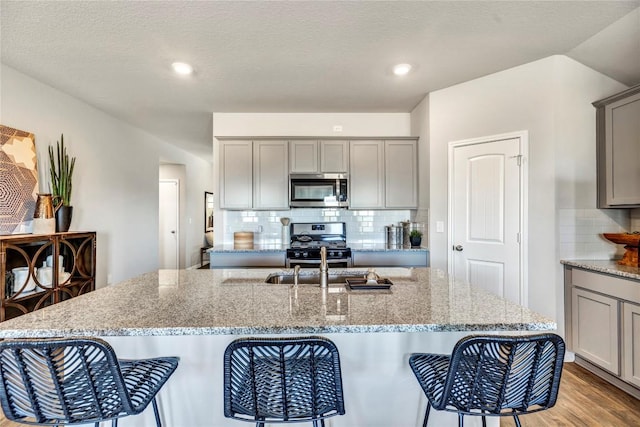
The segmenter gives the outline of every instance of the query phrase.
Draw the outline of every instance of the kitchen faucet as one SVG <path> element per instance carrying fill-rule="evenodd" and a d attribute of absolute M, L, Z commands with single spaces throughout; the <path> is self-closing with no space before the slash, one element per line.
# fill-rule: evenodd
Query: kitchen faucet
<path fill-rule="evenodd" d="M 294 286 L 298 286 L 299 282 L 299 279 L 300 265 L 296 264 L 294 267 Z"/>
<path fill-rule="evenodd" d="M 326 246 L 322 246 L 320 250 L 320 265 L 319 270 L 320 288 L 328 288 L 328 275 L 327 250 Z"/>

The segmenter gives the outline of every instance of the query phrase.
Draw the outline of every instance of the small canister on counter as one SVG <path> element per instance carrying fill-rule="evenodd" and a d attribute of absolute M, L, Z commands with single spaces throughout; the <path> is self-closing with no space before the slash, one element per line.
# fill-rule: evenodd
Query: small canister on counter
<path fill-rule="evenodd" d="M 410 237 L 410 227 L 411 223 L 408 219 L 407 221 L 403 221 L 399 222 L 399 225 L 402 229 L 402 236 L 401 247 L 407 249 L 407 248 L 411 248 Z"/>
<path fill-rule="evenodd" d="M 254 232 L 234 232 L 234 249 L 254 249 Z"/>
<path fill-rule="evenodd" d="M 398 249 L 402 248 L 402 243 L 403 239 L 402 228 L 394 225 L 388 225 L 390 226 L 385 226 L 386 246 L 387 249 Z"/>

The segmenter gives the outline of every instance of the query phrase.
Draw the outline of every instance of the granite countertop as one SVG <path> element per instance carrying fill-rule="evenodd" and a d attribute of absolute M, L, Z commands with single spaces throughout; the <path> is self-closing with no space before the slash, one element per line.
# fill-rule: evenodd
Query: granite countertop
<path fill-rule="evenodd" d="M 152 272 L 4 322 L 0 323 L 0 338 L 69 336 L 76 335 L 121 336 L 297 333 L 455 331 L 531 331 L 556 329 L 556 322 L 527 309 L 471 286 L 450 282 L 442 271 L 425 268 L 378 268 L 379 276 L 390 278 L 394 285 L 387 291 L 348 291 L 344 285 L 331 285 L 327 292 L 313 285 L 268 284 L 264 282 L 269 273 L 292 270 L 256 269 L 187 270 L 163 270 Z"/>
<path fill-rule="evenodd" d="M 217 244 L 212 247 L 207 249 L 207 252 L 272 252 L 283 252 L 290 247 L 288 244 L 275 243 L 259 244 L 254 244 L 254 247 L 250 249 L 242 248 L 236 248 L 232 242 L 230 243 Z"/>
<path fill-rule="evenodd" d="M 561 260 L 562 264 L 569 266 L 617 276 L 630 279 L 640 280 L 640 268 L 621 265 L 617 264 L 617 260 Z"/>
<path fill-rule="evenodd" d="M 235 248 L 233 243 L 225 243 L 221 244 L 217 244 L 212 247 L 207 249 L 207 252 L 215 252 L 219 253 L 224 252 L 272 252 L 285 251 L 291 247 L 287 244 L 273 243 L 254 244 L 254 248 L 251 249 Z M 425 252 L 429 250 L 423 247 L 419 248 L 400 248 L 392 249 L 386 248 L 385 243 L 374 243 L 348 242 L 347 245 L 352 251 L 369 252 L 387 252 L 420 251 Z"/>
<path fill-rule="evenodd" d="M 393 252 L 416 251 L 425 252 L 429 250 L 425 247 L 415 248 L 387 248 L 385 243 L 369 243 L 355 242 L 351 242 L 347 244 L 353 251 L 368 252 Z"/>

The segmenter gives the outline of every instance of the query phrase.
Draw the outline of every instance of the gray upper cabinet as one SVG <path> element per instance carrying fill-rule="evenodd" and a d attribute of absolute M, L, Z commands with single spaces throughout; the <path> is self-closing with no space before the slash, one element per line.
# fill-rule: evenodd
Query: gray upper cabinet
<path fill-rule="evenodd" d="M 220 142 L 220 208 L 232 210 L 289 210 L 289 174 L 349 173 L 349 207 L 359 209 L 415 209 L 418 205 L 418 152 L 417 137 L 398 137 L 394 139 L 374 138 L 361 138 L 352 140 L 309 138 L 290 139 L 286 137 L 244 138 L 233 137 L 228 139 L 218 138 Z"/>
<path fill-rule="evenodd" d="M 418 200 L 417 140 L 399 139 L 397 140 L 365 140 L 351 141 L 350 152 L 350 207 L 364 209 L 408 209 L 417 208 Z"/>
<path fill-rule="evenodd" d="M 220 141 L 220 171 L 221 175 L 220 184 L 220 208 L 225 209 L 241 210 L 246 209 L 288 209 L 288 146 L 286 141 Z"/>
<path fill-rule="evenodd" d="M 252 141 L 242 141 L 226 142 L 222 141 L 220 145 L 220 207 L 224 209 L 248 209 L 252 208 L 253 182 L 252 166 L 253 158 L 253 145 Z"/>
<path fill-rule="evenodd" d="M 359 140 L 350 142 L 350 169 L 349 184 L 350 182 L 349 202 L 350 208 L 365 209 L 379 209 L 384 208 L 384 141 L 376 140 Z"/>
<path fill-rule="evenodd" d="M 387 140 L 385 143 L 385 207 L 388 209 L 415 209 L 418 205 L 418 194 L 417 187 L 418 183 L 417 156 L 417 141 L 413 140 Z"/>
<path fill-rule="evenodd" d="M 599 208 L 609 208 L 640 207 L 640 141 L 640 84 L 620 93 L 593 103 L 596 108 L 597 148 L 598 202 Z"/>
<path fill-rule="evenodd" d="M 305 140 L 293 140 L 289 142 L 290 167 L 289 169 L 291 173 L 347 173 L 349 165 L 349 149 L 348 141 L 334 140 L 323 141 Z"/>
<path fill-rule="evenodd" d="M 330 140 L 332 141 L 320 141 L 320 172 L 325 173 L 347 173 L 349 169 L 349 141 Z"/>
<path fill-rule="evenodd" d="M 253 148 L 254 157 L 253 168 L 253 208 L 256 209 L 282 210 L 289 209 L 288 190 L 288 146 L 287 141 L 253 141 Z"/>
<path fill-rule="evenodd" d="M 290 171 L 292 173 L 319 173 L 318 150 L 318 141 L 301 140 L 299 141 L 289 141 Z"/>

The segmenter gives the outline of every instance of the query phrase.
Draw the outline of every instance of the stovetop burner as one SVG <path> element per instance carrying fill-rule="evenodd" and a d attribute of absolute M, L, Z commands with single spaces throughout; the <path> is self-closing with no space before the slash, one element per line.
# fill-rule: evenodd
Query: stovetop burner
<path fill-rule="evenodd" d="M 333 249 L 338 250 L 347 248 L 346 241 L 346 224 L 342 222 L 327 222 L 325 223 L 294 223 L 290 224 L 290 230 L 291 236 L 290 247 L 297 250 L 304 249 L 318 249 L 324 246 L 328 249 Z"/>
<path fill-rule="evenodd" d="M 295 241 L 291 243 L 290 247 L 296 249 L 315 248 L 319 248 L 325 245 L 329 249 L 337 249 L 346 248 L 346 242 L 342 241 L 334 242 L 321 241 L 317 241 L 313 240 L 314 241 Z"/>
<path fill-rule="evenodd" d="M 290 268 L 295 265 L 299 265 L 304 268 L 318 268 L 320 264 L 321 252 L 322 247 L 327 247 L 327 260 L 337 266 L 342 267 L 350 267 L 352 263 L 352 254 L 346 243 L 346 224 L 342 222 L 329 222 L 327 223 L 294 223 L 290 224 L 291 239 L 290 247 L 286 252 L 286 265 Z"/>

